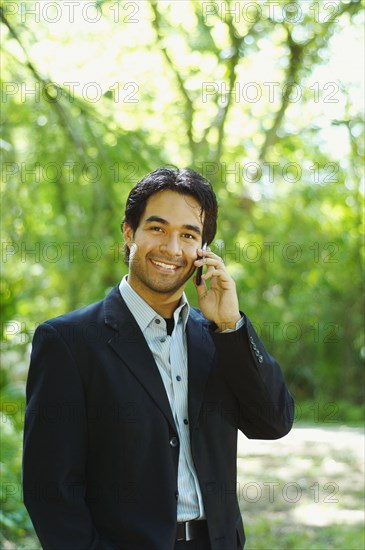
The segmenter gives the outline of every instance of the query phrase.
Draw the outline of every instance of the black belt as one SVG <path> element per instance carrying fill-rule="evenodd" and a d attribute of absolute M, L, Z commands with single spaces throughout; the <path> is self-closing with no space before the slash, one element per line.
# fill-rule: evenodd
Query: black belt
<path fill-rule="evenodd" d="M 176 541 L 189 541 L 198 538 L 206 533 L 207 529 L 207 524 L 206 520 L 191 520 L 193 521 L 181 522 L 177 523 L 177 528 Z"/>

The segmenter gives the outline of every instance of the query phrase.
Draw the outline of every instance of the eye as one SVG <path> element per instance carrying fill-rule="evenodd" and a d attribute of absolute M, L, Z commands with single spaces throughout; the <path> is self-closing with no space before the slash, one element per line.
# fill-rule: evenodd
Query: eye
<path fill-rule="evenodd" d="M 194 240 L 196 239 L 195 235 L 187 233 L 186 233 L 182 235 L 184 236 L 183 237 L 188 239 L 189 240 Z"/>
<path fill-rule="evenodd" d="M 162 228 L 158 226 L 154 226 L 150 227 L 151 232 L 152 231 L 156 231 L 157 232 L 162 231 Z"/>

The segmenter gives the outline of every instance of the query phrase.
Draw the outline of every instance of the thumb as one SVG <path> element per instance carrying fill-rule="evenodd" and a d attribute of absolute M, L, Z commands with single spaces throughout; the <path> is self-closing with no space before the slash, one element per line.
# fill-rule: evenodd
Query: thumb
<path fill-rule="evenodd" d="M 193 279 L 196 290 L 197 290 L 198 298 L 203 298 L 203 296 L 207 294 L 208 288 L 204 279 L 202 277 L 201 280 L 200 285 L 197 285 L 196 282 L 196 277 L 193 278 Z"/>

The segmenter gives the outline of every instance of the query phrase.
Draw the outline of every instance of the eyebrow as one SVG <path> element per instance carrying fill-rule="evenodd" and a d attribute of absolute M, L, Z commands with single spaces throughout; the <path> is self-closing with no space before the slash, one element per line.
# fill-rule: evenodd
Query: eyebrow
<path fill-rule="evenodd" d="M 152 215 L 145 220 L 145 224 L 146 223 L 156 222 L 166 226 L 170 225 L 170 223 L 166 220 L 158 216 L 154 215 Z M 199 226 L 189 224 L 185 224 L 181 227 L 186 230 L 195 232 L 196 234 L 201 235 L 201 230 Z"/>

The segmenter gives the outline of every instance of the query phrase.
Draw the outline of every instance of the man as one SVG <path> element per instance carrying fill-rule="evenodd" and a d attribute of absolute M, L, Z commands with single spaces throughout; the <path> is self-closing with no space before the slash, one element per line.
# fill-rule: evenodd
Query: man
<path fill-rule="evenodd" d="M 202 251 L 203 243 L 211 243 L 216 232 L 217 202 L 210 183 L 191 169 L 175 170 L 161 168 L 148 175 L 132 189 L 127 202 L 123 227 L 129 273 L 102 301 L 44 323 L 36 330 L 28 379 L 23 468 L 24 501 L 43 547 L 52 550 L 96 549 L 101 550 L 231 550 L 244 546 L 244 533 L 236 495 L 236 462 L 237 428 L 250 438 L 277 439 L 288 433 L 292 426 L 293 402 L 288 392 L 279 366 L 267 352 L 255 333 L 249 320 L 239 309 L 235 285 L 221 258 L 210 250 Z M 183 292 L 185 285 L 196 269 L 205 265 L 200 285 L 195 283 L 200 309 L 190 307 Z"/>

